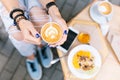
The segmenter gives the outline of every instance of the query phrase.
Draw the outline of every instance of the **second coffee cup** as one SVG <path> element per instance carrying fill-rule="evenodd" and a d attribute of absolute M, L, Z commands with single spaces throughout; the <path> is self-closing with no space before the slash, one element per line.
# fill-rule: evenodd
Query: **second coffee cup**
<path fill-rule="evenodd" d="M 101 1 L 96 5 L 95 9 L 96 7 L 96 14 L 98 14 L 100 16 L 104 16 L 105 17 L 110 16 L 113 12 L 112 4 L 110 2 L 106 1 Z"/>

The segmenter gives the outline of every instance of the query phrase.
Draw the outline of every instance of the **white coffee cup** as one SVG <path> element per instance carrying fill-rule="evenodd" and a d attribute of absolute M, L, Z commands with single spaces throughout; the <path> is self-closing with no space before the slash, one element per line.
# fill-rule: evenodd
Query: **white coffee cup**
<path fill-rule="evenodd" d="M 49 44 L 54 44 L 60 41 L 63 35 L 63 31 L 60 24 L 59 24 L 55 22 L 49 22 L 45 24 L 44 23 L 43 28 L 42 26 L 40 33 L 41 31 L 41 36 L 44 41 Z"/>
<path fill-rule="evenodd" d="M 100 16 L 107 17 L 111 16 L 112 12 L 113 14 L 113 9 L 112 4 L 108 1 L 99 1 L 99 3 L 95 6 L 95 10 L 96 14 Z"/>
<path fill-rule="evenodd" d="M 111 17 L 113 13 L 113 8 L 111 3 L 107 0 L 103 1 L 100 1 L 96 4 L 94 8 L 95 12 L 98 16 L 103 18 L 104 17 L 106 21 L 107 22 L 111 21 L 109 20 Z M 106 36 L 107 33 L 109 29 L 109 25 L 106 23 L 102 24 L 100 24 L 101 30 L 103 35 Z"/>

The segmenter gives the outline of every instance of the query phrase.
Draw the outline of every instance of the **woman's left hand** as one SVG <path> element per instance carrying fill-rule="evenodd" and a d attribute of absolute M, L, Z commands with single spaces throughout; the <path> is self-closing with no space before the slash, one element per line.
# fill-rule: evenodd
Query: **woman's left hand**
<path fill-rule="evenodd" d="M 54 44 L 51 44 L 50 47 L 55 47 L 59 45 L 61 45 L 66 41 L 67 37 L 68 29 L 67 25 L 65 21 L 62 17 L 58 16 L 57 16 L 55 17 L 54 17 L 53 21 L 61 25 L 63 31 L 63 35 L 61 40 L 58 42 Z"/>

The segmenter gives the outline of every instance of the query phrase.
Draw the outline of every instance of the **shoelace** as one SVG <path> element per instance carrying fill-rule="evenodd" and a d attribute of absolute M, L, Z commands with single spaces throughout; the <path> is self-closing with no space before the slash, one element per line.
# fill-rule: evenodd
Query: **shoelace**
<path fill-rule="evenodd" d="M 31 62 L 27 62 L 29 63 L 31 68 L 33 72 L 37 71 L 35 67 L 35 63 Z"/>

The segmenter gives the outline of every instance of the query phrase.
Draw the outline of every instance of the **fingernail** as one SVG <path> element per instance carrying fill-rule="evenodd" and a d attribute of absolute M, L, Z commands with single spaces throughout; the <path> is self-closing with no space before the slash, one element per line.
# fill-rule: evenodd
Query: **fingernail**
<path fill-rule="evenodd" d="M 67 30 L 64 30 L 64 34 L 68 34 Z"/>
<path fill-rule="evenodd" d="M 37 33 L 35 36 L 37 38 L 41 37 L 39 36 L 41 35 Z"/>

